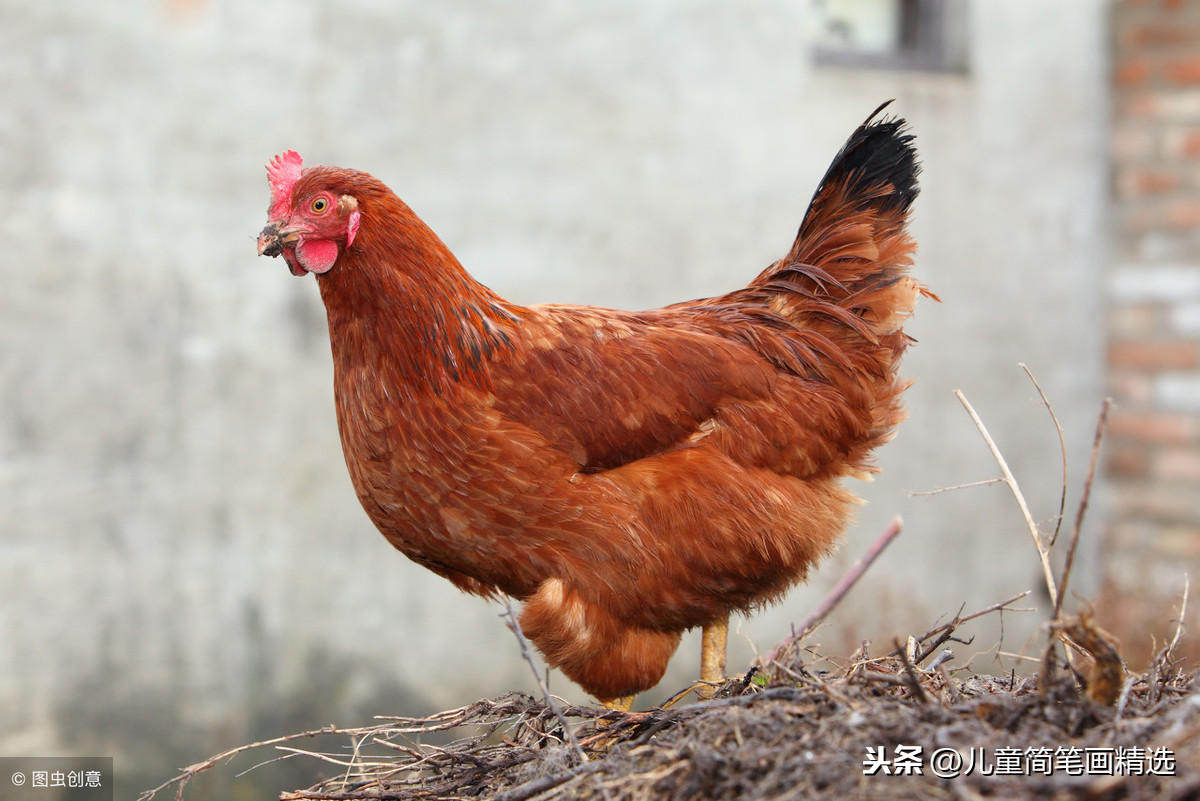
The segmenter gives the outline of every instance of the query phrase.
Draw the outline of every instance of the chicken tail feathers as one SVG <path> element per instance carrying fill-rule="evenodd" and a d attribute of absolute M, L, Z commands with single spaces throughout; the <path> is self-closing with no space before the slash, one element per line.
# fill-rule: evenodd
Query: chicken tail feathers
<path fill-rule="evenodd" d="M 894 101 L 888 100 L 879 106 L 851 136 L 834 159 L 815 192 L 798 239 L 803 238 L 807 227 L 821 209 L 823 202 L 840 195 L 857 211 L 874 208 L 881 212 L 906 214 L 919 193 L 917 180 L 920 170 L 912 134 L 907 131 L 905 120 L 898 118 L 876 119 Z"/>
<path fill-rule="evenodd" d="M 832 163 L 815 192 L 796 239 L 786 256 L 768 267 L 744 289 L 730 295 L 742 308 L 757 307 L 762 318 L 771 321 L 769 334 L 761 325 L 754 346 L 780 369 L 808 381 L 808 396 L 832 398 L 825 407 L 838 413 L 823 415 L 816 404 L 806 406 L 806 423 L 840 445 L 842 468 L 858 474 L 871 473 L 870 451 L 889 439 L 893 428 L 905 415 L 899 398 L 908 384 L 896 375 L 900 360 L 911 339 L 903 329 L 921 296 L 937 298 L 909 274 L 916 246 L 907 229 L 910 209 L 918 193 L 919 162 L 904 119 L 880 117 L 885 102 L 851 136 Z"/>
<path fill-rule="evenodd" d="M 910 208 L 918 194 L 919 161 L 904 119 L 879 117 L 892 100 L 878 107 L 845 143 L 820 182 L 789 253 L 758 276 L 750 286 L 773 295 L 773 308 L 796 323 L 810 323 L 814 314 L 830 318 L 871 341 L 899 331 L 921 295 L 935 296 L 907 275 L 916 246 L 906 230 Z"/>

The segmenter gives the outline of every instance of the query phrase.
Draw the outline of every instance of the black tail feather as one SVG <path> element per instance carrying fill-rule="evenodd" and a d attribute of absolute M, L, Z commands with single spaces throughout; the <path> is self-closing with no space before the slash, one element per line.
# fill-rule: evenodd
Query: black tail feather
<path fill-rule="evenodd" d="M 883 212 L 907 212 L 919 193 L 917 178 L 920 172 L 913 135 L 907 131 L 907 122 L 901 118 L 876 119 L 894 100 L 888 100 L 879 106 L 851 136 L 832 162 L 813 196 L 813 203 L 829 187 L 835 184 L 844 184 L 847 197 L 860 198 L 863 205 L 875 205 Z M 880 194 L 883 187 L 891 187 L 887 194 Z"/>

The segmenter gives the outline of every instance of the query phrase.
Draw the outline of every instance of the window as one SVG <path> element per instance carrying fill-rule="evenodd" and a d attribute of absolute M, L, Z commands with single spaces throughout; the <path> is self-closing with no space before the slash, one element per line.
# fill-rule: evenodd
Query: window
<path fill-rule="evenodd" d="M 833 66 L 934 71 L 964 71 L 966 67 L 965 49 L 966 31 L 966 0 L 812 0 L 816 22 L 814 29 L 814 56 L 817 64 Z"/>

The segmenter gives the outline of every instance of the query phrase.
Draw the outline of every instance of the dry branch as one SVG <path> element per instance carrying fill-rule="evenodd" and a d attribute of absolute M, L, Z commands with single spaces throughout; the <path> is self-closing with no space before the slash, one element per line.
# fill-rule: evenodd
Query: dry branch
<path fill-rule="evenodd" d="M 1102 406 L 1095 432 L 1088 470 L 1066 555 L 1060 586 L 1060 594 L 1055 604 L 1052 619 L 1058 619 L 1062 607 L 1063 595 L 1068 584 L 1079 540 L 1083 522 L 1088 506 L 1099 457 L 1100 448 L 1107 422 L 1107 418 L 1112 405 L 1112 398 L 1106 398 Z"/>
<path fill-rule="evenodd" d="M 1060 503 L 1054 530 L 1047 542 L 1047 547 L 1052 548 L 1057 541 L 1061 528 L 1065 512 L 1067 495 L 1068 461 L 1065 438 L 1062 426 L 1052 406 L 1036 378 L 1028 366 L 1022 362 L 1019 365 L 1033 384 L 1055 427 L 1059 443 L 1061 459 L 1061 482 Z M 1064 591 L 1060 587 L 1060 594 Z"/>
<path fill-rule="evenodd" d="M 796 651 L 800 643 L 812 633 L 845 596 L 886 548 L 901 533 L 903 523 L 900 517 L 896 516 L 872 545 L 852 566 L 816 608 L 789 637 L 779 643 L 770 653 L 764 662 L 766 666 L 782 663 L 788 655 Z"/>
<path fill-rule="evenodd" d="M 513 633 L 517 641 L 521 653 L 531 670 L 544 700 L 562 727 L 564 735 L 570 743 L 582 762 L 588 762 L 587 757 L 555 698 L 550 692 L 533 657 L 528 643 L 524 635 L 510 599 L 505 597 L 504 601 L 506 609 L 506 624 Z"/>
<path fill-rule="evenodd" d="M 1045 582 L 1052 603 L 1057 604 L 1059 595 L 1049 557 L 1049 553 L 1040 531 L 1035 522 L 1022 492 L 1005 459 L 978 414 L 960 390 L 955 390 L 955 394 L 972 419 L 1002 472 L 1003 480 L 1018 504 L 1035 545 L 1041 565 Z"/>
<path fill-rule="evenodd" d="M 1167 659 L 1178 644 L 1184 629 L 1189 593 L 1189 579 L 1186 573 L 1184 576 L 1184 586 L 1175 631 L 1172 639 L 1161 656 L 1163 660 Z"/>
<path fill-rule="evenodd" d="M 1029 595 L 1031 591 L 1026 590 L 1000 602 L 988 606 L 964 616 L 959 612 L 953 620 L 935 627 L 917 639 L 917 643 L 925 643 L 932 638 L 936 638 L 922 649 L 913 660 L 916 664 L 920 664 L 931 654 L 945 643 L 951 640 L 958 626 L 964 623 L 994 612 L 1013 611 L 1033 611 L 1027 608 L 1014 608 L 1010 606 Z M 971 640 L 959 642 L 971 644 Z"/>

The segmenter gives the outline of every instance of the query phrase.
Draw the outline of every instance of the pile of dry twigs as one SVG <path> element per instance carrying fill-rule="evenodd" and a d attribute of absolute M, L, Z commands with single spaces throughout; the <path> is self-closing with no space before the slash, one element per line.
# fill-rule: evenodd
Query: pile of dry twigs
<path fill-rule="evenodd" d="M 1194 798 L 1200 791 L 1200 694 L 1198 674 L 1181 671 L 1165 649 L 1148 672 L 1124 678 L 1114 703 L 1093 699 L 1087 673 L 1075 674 L 1065 664 L 1051 683 L 1029 675 L 952 677 L 939 650 L 972 615 L 966 614 L 885 655 L 871 656 L 865 646 L 839 666 L 808 652 L 790 664 L 756 669 L 726 683 L 713 700 L 634 714 L 555 704 L 516 693 L 423 718 L 386 717 L 369 727 L 306 732 L 236 749 L 190 769 L 188 776 L 249 749 L 323 761 L 329 777 L 310 788 L 282 793 L 280 799 L 503 799 L 811 798 Z M 342 749 L 319 751 L 305 749 L 303 741 L 333 733 L 343 738 Z M 428 740 L 446 731 L 458 734 L 448 745 L 431 745 Z"/>
<path fill-rule="evenodd" d="M 1040 531 L 1006 462 L 971 405 L 959 394 L 996 461 L 1021 511 L 1038 553 L 1052 607 L 1038 670 L 1028 675 L 989 676 L 954 663 L 953 644 L 966 642 L 963 627 L 985 616 L 1014 611 L 1026 592 L 950 620 L 873 656 L 867 643 L 843 660 L 820 655 L 805 641 L 901 529 L 897 519 L 815 611 L 755 666 L 721 686 L 712 700 L 627 713 L 563 704 L 546 690 L 510 607 L 508 621 L 542 688 L 542 698 L 515 693 L 422 718 L 381 717 L 370 727 L 319 729 L 243 746 L 205 760 L 141 797 L 145 801 L 173 786 L 179 799 L 189 778 L 248 752 L 315 760 L 327 767 L 326 778 L 308 789 L 284 791 L 280 799 L 522 799 L 797 798 L 1048 798 L 1099 799 L 1200 797 L 1200 672 L 1186 669 L 1174 654 L 1183 632 L 1188 590 L 1181 600 L 1175 632 L 1143 674 L 1127 671 L 1115 639 L 1096 624 L 1086 606 L 1075 614 L 1064 614 L 1063 603 L 1097 462 L 1109 404 L 1101 411 L 1087 477 L 1060 575 L 1052 570 L 1050 555 L 1062 525 L 1066 488 L 1054 532 Z M 317 739 L 328 744 L 333 736 L 338 747 L 302 747 Z"/>

